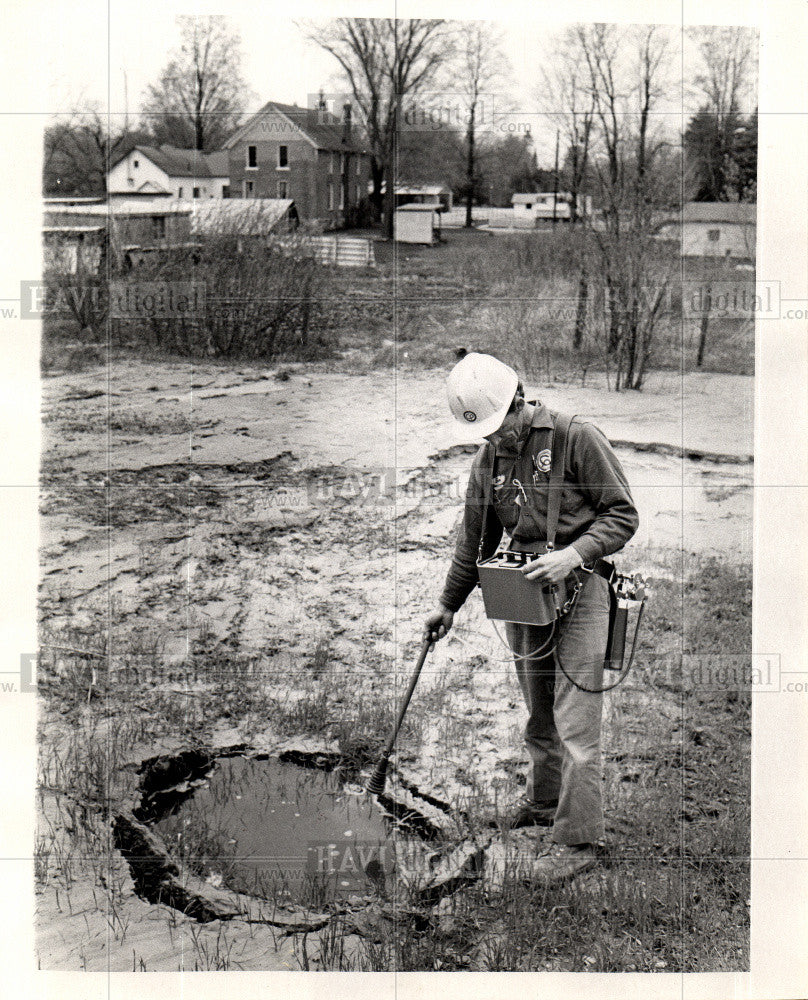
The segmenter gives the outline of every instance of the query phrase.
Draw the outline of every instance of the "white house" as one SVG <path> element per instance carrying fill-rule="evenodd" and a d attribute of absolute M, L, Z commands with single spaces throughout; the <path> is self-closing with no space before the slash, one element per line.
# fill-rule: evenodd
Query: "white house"
<path fill-rule="evenodd" d="M 513 195 L 511 200 L 515 221 L 523 220 L 553 219 L 555 203 L 555 219 L 560 220 L 570 220 L 573 197 L 569 191 L 554 192 L 517 193 Z M 577 213 L 579 217 L 591 215 L 592 207 L 592 196 L 579 194 L 577 198 Z"/>
<path fill-rule="evenodd" d="M 127 197 L 168 198 L 182 200 L 225 198 L 229 192 L 229 160 L 227 150 L 207 153 L 164 145 L 159 147 L 137 146 L 113 162 L 107 176 L 107 189 L 111 200 Z"/>
<path fill-rule="evenodd" d="M 717 257 L 728 257 L 749 260 L 755 260 L 756 238 L 756 204 L 739 202 L 688 202 L 683 207 L 681 214 L 662 221 L 657 228 L 656 236 L 660 239 L 680 241 L 682 256 Z"/>

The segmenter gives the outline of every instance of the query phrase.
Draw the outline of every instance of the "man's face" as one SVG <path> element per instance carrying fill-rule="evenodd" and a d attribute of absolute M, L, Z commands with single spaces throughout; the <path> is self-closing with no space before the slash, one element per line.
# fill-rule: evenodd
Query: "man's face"
<path fill-rule="evenodd" d="M 486 440 L 491 442 L 498 450 L 517 451 L 519 442 L 525 428 L 526 420 L 526 413 L 524 401 L 520 399 L 515 410 L 506 415 L 499 429 L 486 436 Z"/>

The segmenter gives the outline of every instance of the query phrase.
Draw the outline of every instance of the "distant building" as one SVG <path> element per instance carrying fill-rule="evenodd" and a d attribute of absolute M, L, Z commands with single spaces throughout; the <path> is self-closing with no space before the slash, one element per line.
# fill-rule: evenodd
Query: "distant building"
<path fill-rule="evenodd" d="M 453 204 L 452 190 L 446 184 L 435 184 L 409 185 L 404 183 L 395 186 L 395 199 L 396 207 L 408 204 L 419 204 L 431 206 L 438 211 L 445 212 L 451 211 Z"/>
<path fill-rule="evenodd" d="M 269 101 L 224 144 L 229 156 L 230 195 L 235 197 L 293 200 L 302 221 L 318 221 L 327 228 L 339 228 L 351 222 L 357 208 L 366 202 L 370 172 L 370 157 L 352 125 L 351 104 L 345 104 L 341 120 L 327 111 L 323 102 L 318 108 L 306 108 Z"/>
<path fill-rule="evenodd" d="M 235 198 L 215 201 L 197 201 L 191 205 L 191 232 L 194 236 L 203 235 L 230 235 L 252 237 L 261 237 L 279 233 L 289 233 L 297 227 L 299 219 L 295 203 L 290 199 L 252 199 Z"/>
<path fill-rule="evenodd" d="M 689 202 L 684 205 L 681 213 L 665 219 L 659 223 L 655 235 L 660 239 L 675 241 L 680 244 L 682 256 L 713 257 L 728 257 L 751 261 L 755 259 L 756 239 L 756 204 L 740 202 Z"/>
<path fill-rule="evenodd" d="M 81 256 L 86 261 L 91 259 L 96 267 L 100 258 L 100 247 L 105 244 L 109 246 L 113 254 L 120 258 L 135 250 L 145 252 L 166 250 L 172 247 L 188 246 L 191 236 L 191 205 L 165 200 L 161 202 L 134 200 L 113 203 L 92 202 L 84 203 L 69 199 L 46 199 L 43 232 L 46 254 L 46 263 L 54 261 L 58 255 L 66 256 L 73 271 L 82 250 L 87 250 Z"/>
<path fill-rule="evenodd" d="M 396 242 L 405 243 L 431 245 L 440 239 L 440 210 L 434 206 L 429 204 L 409 203 L 396 208 L 394 218 L 394 233 Z"/>
<path fill-rule="evenodd" d="M 107 176 L 107 188 L 110 199 L 138 197 L 155 199 L 166 198 L 181 200 L 224 198 L 229 195 L 229 155 L 225 150 L 207 153 L 164 145 L 157 147 L 139 145 L 113 161 Z"/>
<path fill-rule="evenodd" d="M 515 193 L 511 199 L 515 220 L 526 219 L 536 220 L 541 219 L 551 219 L 555 216 L 557 220 L 571 220 L 573 197 L 569 191 L 551 192 Z M 590 216 L 592 212 L 592 196 L 580 194 L 577 197 L 577 216 L 581 218 Z"/>
<path fill-rule="evenodd" d="M 82 269 L 96 274 L 101 263 L 106 230 L 105 225 L 86 225 L 65 223 L 61 225 L 46 225 L 42 227 L 43 239 L 43 263 L 46 271 L 53 267 L 65 273 L 75 274 Z"/>

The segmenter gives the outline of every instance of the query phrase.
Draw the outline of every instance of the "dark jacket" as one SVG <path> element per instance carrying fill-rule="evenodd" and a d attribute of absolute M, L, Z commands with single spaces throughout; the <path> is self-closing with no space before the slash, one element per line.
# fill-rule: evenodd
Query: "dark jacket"
<path fill-rule="evenodd" d="M 486 497 L 488 504 L 482 559 L 492 555 L 506 530 L 517 549 L 520 542 L 544 541 L 546 532 L 550 452 L 555 413 L 537 403 L 528 437 L 520 453 L 494 452 L 491 443 L 484 443 L 474 457 L 466 495 L 464 515 L 458 530 L 455 551 L 440 601 L 450 611 L 458 611 L 478 581 L 477 562 Z M 574 544 L 584 563 L 590 564 L 621 549 L 637 530 L 639 521 L 624 472 L 608 440 L 596 426 L 582 420 L 575 420 L 570 427 L 560 512 L 556 536 L 556 548 Z"/>

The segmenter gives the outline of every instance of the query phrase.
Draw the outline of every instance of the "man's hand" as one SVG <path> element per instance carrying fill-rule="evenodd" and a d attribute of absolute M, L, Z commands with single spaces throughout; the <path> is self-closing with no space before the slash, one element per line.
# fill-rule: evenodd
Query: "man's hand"
<path fill-rule="evenodd" d="M 424 627 L 423 636 L 424 641 L 428 638 L 432 643 L 444 637 L 448 633 L 451 628 L 453 623 L 454 613 L 440 606 L 434 612 L 427 617 Z"/>
<path fill-rule="evenodd" d="M 581 566 L 582 562 L 580 555 L 573 546 L 568 546 L 562 549 L 554 550 L 526 563 L 520 570 L 530 580 L 557 586 L 563 582 L 572 570 Z"/>

